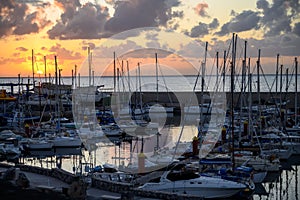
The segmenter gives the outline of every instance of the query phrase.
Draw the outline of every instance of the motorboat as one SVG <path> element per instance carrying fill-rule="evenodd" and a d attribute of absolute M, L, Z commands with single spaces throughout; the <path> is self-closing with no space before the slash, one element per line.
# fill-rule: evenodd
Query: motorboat
<path fill-rule="evenodd" d="M 208 199 L 211 198 L 227 198 L 232 197 L 242 192 L 246 192 L 253 193 L 250 191 L 253 191 L 255 186 L 249 186 L 244 183 L 241 183 L 216 177 L 202 176 L 197 173 L 188 171 L 184 171 L 178 170 L 180 171 L 166 171 L 162 176 L 158 182 L 149 182 L 139 187 L 139 188 L 143 190 L 171 192 L 171 193 L 184 194 L 188 194 L 196 197 Z"/>

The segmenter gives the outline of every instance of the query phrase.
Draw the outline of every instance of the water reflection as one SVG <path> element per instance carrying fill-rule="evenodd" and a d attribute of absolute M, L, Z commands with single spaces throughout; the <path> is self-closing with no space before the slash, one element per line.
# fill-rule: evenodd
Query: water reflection
<path fill-rule="evenodd" d="M 293 156 L 286 162 L 282 162 L 282 166 L 284 166 L 282 171 L 277 173 L 268 174 L 263 184 L 262 184 L 266 190 L 268 194 L 266 195 L 254 195 L 253 199 L 256 200 L 269 200 L 273 199 L 280 200 L 297 200 L 299 199 L 299 195 L 300 189 L 298 184 L 300 180 L 299 174 L 300 156 Z"/>

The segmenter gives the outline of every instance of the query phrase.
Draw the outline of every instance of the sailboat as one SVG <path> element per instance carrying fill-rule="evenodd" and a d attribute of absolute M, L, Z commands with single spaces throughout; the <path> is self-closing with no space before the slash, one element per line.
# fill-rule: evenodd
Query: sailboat
<path fill-rule="evenodd" d="M 147 112 L 156 113 L 160 114 L 161 113 L 173 113 L 174 111 L 174 107 L 170 106 L 164 106 L 164 107 L 156 105 L 157 104 L 159 103 L 159 86 L 158 81 L 159 83 L 158 72 L 158 60 L 157 53 L 155 53 L 155 59 L 156 79 L 156 100 L 155 104 L 151 106 L 148 103 L 145 107 L 145 108 Z"/>

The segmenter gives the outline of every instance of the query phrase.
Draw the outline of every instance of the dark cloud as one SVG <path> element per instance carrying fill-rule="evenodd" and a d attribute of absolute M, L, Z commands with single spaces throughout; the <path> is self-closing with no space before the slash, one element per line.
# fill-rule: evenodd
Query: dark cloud
<path fill-rule="evenodd" d="M 260 24 L 262 28 L 263 28 L 265 32 L 265 36 L 274 36 L 282 34 L 291 32 L 292 29 L 291 24 L 293 19 L 298 18 L 299 18 L 299 1 L 297 0 L 292 0 L 288 1 L 284 0 L 273 0 L 272 4 L 269 4 L 268 1 L 264 0 L 260 0 L 258 1 L 257 2 L 257 8 L 262 11 L 261 12 L 262 17 L 260 21 Z"/>
<path fill-rule="evenodd" d="M 197 37 L 203 36 L 209 33 L 208 29 L 208 25 L 204 23 L 201 23 L 200 21 L 199 25 L 195 26 L 191 29 L 191 31 L 189 35 L 194 38 Z"/>
<path fill-rule="evenodd" d="M 186 34 L 193 38 L 200 37 L 204 36 L 205 35 L 209 34 L 210 30 L 216 29 L 219 25 L 219 21 L 215 18 L 214 18 L 211 23 L 208 24 L 200 22 L 200 23 L 192 28 L 190 32 L 186 32 L 185 34 Z"/>
<path fill-rule="evenodd" d="M 233 32 L 241 32 L 253 29 L 260 29 L 264 31 L 264 37 L 270 37 L 288 33 L 292 32 L 292 28 L 291 24 L 300 17 L 299 14 L 300 9 L 298 0 L 289 0 L 291 1 L 283 0 L 274 0 L 270 3 L 269 1 L 265 0 L 257 0 L 256 4 L 258 11 L 246 10 L 239 13 L 234 12 L 236 11 L 231 11 L 232 19 L 228 22 L 222 25 L 221 30 L 215 35 L 223 36 Z"/>
<path fill-rule="evenodd" d="M 215 29 L 219 26 L 219 22 L 217 18 L 214 18 L 212 22 L 209 24 L 208 25 L 209 28 L 211 29 Z"/>
<path fill-rule="evenodd" d="M 36 20 L 37 14 L 36 12 L 29 15 L 27 15 L 24 19 L 23 23 L 19 24 L 19 26 L 18 26 L 14 29 L 13 34 L 20 35 L 22 35 L 32 33 L 37 33 L 39 30 L 38 24 L 35 22 L 34 21 L 35 18 Z"/>
<path fill-rule="evenodd" d="M 107 7 L 103 7 L 90 3 L 84 4 L 86 5 L 81 6 L 79 1 L 74 1 L 77 3 L 64 3 L 70 1 L 64 0 L 60 0 L 63 6 L 62 8 L 65 12 L 61 15 L 61 20 L 53 27 L 48 32 L 49 38 L 52 39 L 58 38 L 59 39 L 92 39 L 101 38 L 104 33 L 104 26 L 109 16 Z"/>
<path fill-rule="evenodd" d="M 33 13 L 29 13 L 30 11 L 28 5 L 24 3 L 16 3 L 16 1 L 11 0 L 7 0 L 5 1 L 1 1 L 0 4 L 0 28 L 1 26 L 0 33 L 0 38 L 3 37 L 7 36 L 11 34 L 19 35 L 23 35 L 33 33 L 37 33 L 47 25 L 51 22 L 44 19 L 43 18 L 40 14 L 41 10 L 39 10 Z M 46 7 L 49 4 L 45 4 Z"/>
<path fill-rule="evenodd" d="M 176 11 L 172 12 L 172 17 L 175 18 L 183 18 L 184 14 L 184 12 L 182 11 Z"/>
<path fill-rule="evenodd" d="M 254 28 L 257 29 L 258 27 L 258 23 L 260 19 L 258 13 L 250 10 L 246 10 L 239 14 L 234 17 L 231 21 L 226 23 L 222 26 L 220 31 L 216 33 L 217 35 L 222 36 L 226 35 L 233 32 L 241 32 L 250 30 Z"/>
<path fill-rule="evenodd" d="M 172 13 L 172 7 L 180 5 L 178 0 L 131 0 L 129 1 L 117 1 L 115 4 L 115 12 L 113 17 L 109 19 L 105 25 L 105 29 L 113 34 L 127 30 L 136 28 L 145 27 L 166 26 L 167 22 L 179 13 Z"/>
<path fill-rule="evenodd" d="M 247 40 L 248 45 L 247 52 L 247 56 L 250 57 L 257 57 L 258 53 L 258 49 L 261 49 L 262 57 L 276 57 L 277 52 L 278 53 L 283 56 L 299 56 L 300 48 L 300 42 L 299 37 L 292 33 L 287 34 L 275 36 L 261 39 L 249 38 L 238 38 L 238 45 L 236 46 L 243 46 L 245 40 Z M 214 50 L 218 50 L 219 52 L 223 52 L 223 51 L 228 49 L 231 42 L 231 39 L 229 39 L 225 41 L 217 40 L 212 45 Z"/>
<path fill-rule="evenodd" d="M 194 10 L 196 14 L 201 16 L 204 17 L 209 17 L 208 13 L 206 11 L 207 7 L 208 9 L 208 4 L 204 2 L 197 4 L 195 8 L 194 9 Z"/>

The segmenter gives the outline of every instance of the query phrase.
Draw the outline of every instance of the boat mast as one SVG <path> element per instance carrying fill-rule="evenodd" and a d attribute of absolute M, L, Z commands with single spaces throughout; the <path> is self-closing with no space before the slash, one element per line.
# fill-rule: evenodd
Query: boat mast
<path fill-rule="evenodd" d="M 88 60 L 89 74 L 89 79 L 88 77 L 89 82 L 89 86 L 91 86 L 92 82 L 91 84 L 92 80 L 91 82 L 91 75 L 92 77 L 91 72 L 91 58 L 90 47 L 88 47 Z"/>
<path fill-rule="evenodd" d="M 244 52 L 244 58 L 242 62 L 242 75 L 241 90 L 240 107 L 240 118 L 239 135 L 239 145 L 241 141 L 241 136 L 242 128 L 241 123 L 242 125 L 242 120 L 241 122 L 242 116 L 241 117 L 243 109 L 243 103 L 245 94 L 245 90 L 243 89 L 245 89 L 244 85 L 245 85 L 246 67 L 246 63 L 247 47 L 247 41 L 245 41 Z"/>
<path fill-rule="evenodd" d="M 142 91 L 141 86 L 142 88 L 141 81 L 140 66 L 140 62 L 138 62 L 138 75 L 139 89 L 139 99 L 140 109 L 142 112 Z"/>
<path fill-rule="evenodd" d="M 113 64 L 113 78 L 114 88 L 114 92 L 116 92 L 116 55 L 114 51 L 113 53 L 113 59 L 114 57 Z"/>
<path fill-rule="evenodd" d="M 44 69 L 45 83 L 47 80 L 47 67 L 46 60 L 46 56 L 44 56 Z"/>
<path fill-rule="evenodd" d="M 233 33 L 232 40 L 232 54 L 231 71 L 231 142 L 232 164 L 232 168 L 234 171 L 235 165 L 234 148 L 234 101 L 233 103 L 234 97 L 234 80 L 235 62 L 235 50 L 236 44 L 235 37 L 235 33 Z"/>
<path fill-rule="evenodd" d="M 219 72 L 218 74 L 219 70 L 219 53 L 217 50 L 216 55 L 216 84 L 218 87 L 219 83 Z"/>
<path fill-rule="evenodd" d="M 130 115 L 131 111 L 131 87 L 130 83 L 131 85 L 130 80 L 131 82 L 130 78 L 129 63 L 128 59 L 126 63 L 127 63 L 127 71 L 128 75 L 127 73 L 128 77 L 128 95 L 129 93 L 128 99 L 129 103 L 128 101 L 129 110 L 128 110 Z"/>
<path fill-rule="evenodd" d="M 248 127 L 248 133 L 252 134 L 251 135 L 251 141 L 253 144 L 253 136 L 252 125 L 253 127 L 252 120 L 252 76 L 251 72 L 250 57 L 248 59 L 248 78 L 249 94 L 248 101 L 249 107 L 248 116 L 249 120 Z"/>
<path fill-rule="evenodd" d="M 278 91 L 278 79 L 279 65 L 279 54 L 277 54 L 276 69 L 276 78 L 275 76 L 276 84 L 276 95 Z"/>
<path fill-rule="evenodd" d="M 33 88 L 35 85 L 35 79 L 34 74 L 35 76 L 34 65 L 34 51 L 32 48 L 32 70 L 33 84 Z"/>
<path fill-rule="evenodd" d="M 223 64 L 223 70 L 222 75 L 223 73 L 223 92 L 225 92 L 225 78 L 226 64 L 226 50 L 224 51 Z"/>
<path fill-rule="evenodd" d="M 204 123 L 205 123 L 203 117 L 204 100 L 204 90 L 205 80 L 204 82 L 205 76 L 206 62 L 207 54 L 208 42 L 206 42 L 205 46 L 205 50 L 204 61 L 202 63 L 202 71 L 201 75 L 202 73 L 201 82 L 201 102 L 200 119 L 200 123 L 201 123 L 200 127 L 200 131 L 202 134 Z"/>
<path fill-rule="evenodd" d="M 286 81 L 285 96 L 285 102 L 287 102 L 287 98 L 286 100 L 287 96 L 288 88 L 289 84 L 288 77 L 288 68 L 286 68 Z M 285 132 L 286 130 L 286 125 L 287 117 L 286 119 L 287 113 L 287 108 L 285 105 L 284 120 L 284 126 L 283 127 Z"/>
<path fill-rule="evenodd" d="M 75 65 L 74 68 L 74 88 L 78 87 L 77 86 L 77 65 Z"/>
<path fill-rule="evenodd" d="M 60 126 L 59 111 L 60 111 L 59 106 L 58 91 L 58 73 L 57 58 L 55 54 L 54 58 L 55 62 L 55 88 L 56 90 L 55 95 L 55 99 L 56 105 L 55 114 L 57 121 L 58 134 L 59 132 L 60 134 Z"/>
<path fill-rule="evenodd" d="M 297 91 L 298 79 L 297 81 L 298 75 L 298 64 L 297 57 L 295 57 L 295 126 L 296 126 L 298 125 L 297 120 L 298 108 L 297 110 L 298 106 L 298 102 L 297 104 L 298 99 L 297 97 L 298 93 L 297 95 Z"/>
<path fill-rule="evenodd" d="M 158 103 L 158 80 L 159 82 L 158 77 L 158 64 L 157 53 L 155 53 L 155 57 L 156 69 L 156 103 Z"/>
<path fill-rule="evenodd" d="M 261 113 L 261 104 L 260 89 L 260 57 L 261 49 L 259 49 L 258 52 L 257 68 L 257 86 L 258 100 L 258 104 L 259 118 L 260 124 L 259 122 L 259 127 L 260 137 L 262 134 L 262 128 Z"/>

